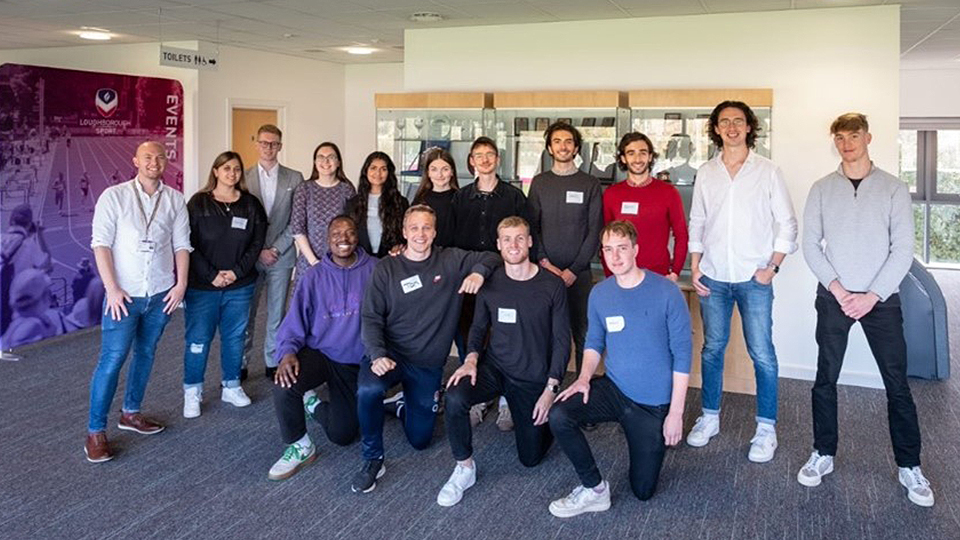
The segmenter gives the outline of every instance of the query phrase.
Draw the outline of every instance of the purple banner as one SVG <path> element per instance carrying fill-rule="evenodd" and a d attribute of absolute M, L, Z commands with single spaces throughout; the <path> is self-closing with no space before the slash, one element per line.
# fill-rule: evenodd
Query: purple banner
<path fill-rule="evenodd" d="M 96 198 L 108 187 L 129 180 L 137 174 L 132 161 L 138 143 L 152 139 L 164 144 L 169 161 L 164 183 L 183 191 L 183 88 L 176 80 L 60 69 L 13 64 L 0 65 L 0 246 L 2 298 L 0 313 L 0 349 L 6 350 L 100 323 L 104 293 L 90 246 L 92 217 Z"/>

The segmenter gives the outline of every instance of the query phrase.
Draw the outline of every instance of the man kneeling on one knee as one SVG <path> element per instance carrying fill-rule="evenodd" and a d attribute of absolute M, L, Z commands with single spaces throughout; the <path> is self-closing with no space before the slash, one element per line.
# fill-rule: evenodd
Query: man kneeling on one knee
<path fill-rule="evenodd" d="M 282 480 L 290 477 L 316 458 L 315 447 L 306 430 L 304 409 L 323 426 L 329 441 L 339 445 L 348 445 L 358 438 L 358 426 L 356 393 L 359 364 L 365 352 L 360 337 L 361 305 L 365 289 L 377 261 L 358 247 L 357 226 L 350 217 L 342 215 L 331 220 L 328 229 L 329 252 L 300 279 L 288 312 L 278 330 L 275 355 L 280 361 L 274 376 L 274 403 L 286 450 L 269 471 L 268 479 Z M 320 401 L 313 389 L 327 382 L 330 401 Z"/>
<path fill-rule="evenodd" d="M 610 486 L 601 476 L 581 428 L 585 424 L 617 421 L 626 435 L 629 458 L 629 480 L 634 495 L 642 501 L 654 495 L 666 447 L 679 443 L 682 432 L 682 418 L 691 362 L 691 329 L 688 308 L 680 291 L 672 281 L 636 267 L 637 233 L 631 222 L 613 221 L 605 226 L 601 234 L 601 252 L 613 276 L 593 287 L 588 303 L 588 330 L 582 369 L 577 380 L 559 395 L 549 415 L 550 428 L 560 447 L 573 464 L 582 484 L 565 497 L 552 502 L 548 510 L 557 517 L 571 517 L 586 512 L 604 511 L 610 507 Z M 604 350 L 606 375 L 592 380 Z"/>
<path fill-rule="evenodd" d="M 528 223 L 521 217 L 504 218 L 497 227 L 497 245 L 505 265 L 493 273 L 482 290 L 478 293 L 465 362 L 450 378 L 445 398 L 446 429 L 457 467 L 438 495 L 437 502 L 442 506 L 453 506 L 461 500 L 463 492 L 475 483 L 477 469 L 473 457 L 469 413 L 471 406 L 488 401 L 500 395 L 505 396 L 514 419 L 517 450 L 521 464 L 530 467 L 538 465 L 553 440 L 547 425 L 548 413 L 557 394 L 570 353 L 570 330 L 566 299 L 566 287 L 561 279 L 531 262 L 529 256 L 532 240 Z M 489 328 L 489 341 L 481 361 L 480 357 Z"/>

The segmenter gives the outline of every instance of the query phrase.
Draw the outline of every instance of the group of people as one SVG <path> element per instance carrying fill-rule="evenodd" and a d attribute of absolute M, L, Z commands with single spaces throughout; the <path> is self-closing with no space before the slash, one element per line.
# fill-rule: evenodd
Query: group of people
<path fill-rule="evenodd" d="M 553 166 L 534 178 L 528 195 L 498 178 L 499 152 L 492 139 L 478 137 L 467 155 L 474 182 L 460 189 L 453 157 L 439 148 L 425 153 L 422 183 L 410 205 L 398 192 L 395 166 L 388 155 L 374 151 L 364 163 L 356 190 L 343 172 L 339 148 L 331 142 L 317 146 L 309 179 L 277 163 L 282 134 L 274 125 L 263 125 L 256 136 L 260 161 L 245 172 L 239 155 L 226 151 L 215 159 L 206 185 L 185 204 L 182 195 L 161 183 L 166 158 L 161 144 L 143 142 L 133 160 L 138 177 L 106 190 L 96 205 L 92 244 L 106 293 L 100 360 L 93 375 L 86 455 L 93 463 L 112 459 L 105 426 L 120 369 L 131 347 L 134 351 L 118 427 L 147 435 L 164 428 L 139 412 L 157 343 L 172 311 L 185 300 L 184 417 L 200 415 L 205 366 L 214 332 L 221 331 L 222 400 L 239 407 L 250 403 L 240 384 L 252 353 L 253 320 L 260 293 L 265 295 L 267 312 L 263 355 L 285 450 L 267 474 L 270 480 L 288 479 L 316 459 L 316 444 L 307 433 L 307 416 L 317 421 L 333 444 L 348 445 L 360 438 L 361 466 L 351 482 L 353 492 L 370 493 L 386 471 L 382 428 L 387 415 L 399 417 L 407 440 L 417 450 L 429 446 L 441 404 L 455 467 L 436 497 L 440 506 L 455 506 L 478 478 L 471 431 L 499 397 L 498 427 L 514 431 L 519 462 L 537 467 L 554 440 L 573 465 L 580 485 L 548 506 L 553 516 L 566 517 L 610 508 L 610 488 L 598 469 L 583 431 L 602 422 L 619 422 L 627 442 L 630 487 L 640 501 L 653 496 L 667 447 L 680 443 L 692 355 L 690 314 L 677 282 L 690 252 L 692 286 L 699 297 L 704 327 L 702 412 L 685 439 L 690 447 L 702 447 L 719 434 L 723 362 L 734 304 L 739 308 L 757 380 L 756 429 L 747 458 L 756 463 L 770 462 L 777 448 L 777 360 L 772 338 L 772 283 L 787 255 L 797 250 L 797 221 L 781 170 L 752 150 L 760 124 L 748 105 L 728 100 L 714 108 L 708 123 L 718 154 L 698 170 L 688 226 L 677 189 L 651 176 L 657 155 L 648 136 L 628 132 L 618 144 L 617 160 L 627 179 L 603 192 L 598 181 L 574 165 L 582 139 L 576 127 L 555 122 L 544 135 Z M 911 265 L 913 234 L 909 195 L 903 182 L 874 166 L 867 151 L 871 136 L 865 115 L 842 114 L 829 128 L 842 161 L 837 170 L 814 184 L 804 211 L 803 253 L 817 280 L 818 375 L 813 389 L 814 451 L 796 476 L 801 485 L 816 486 L 833 470 L 838 438 L 836 385 L 851 325 L 861 322 L 883 376 L 899 480 L 913 503 L 931 507 L 935 496 L 920 468 L 920 437 L 916 412 L 906 380 L 906 357 L 897 287 Z M 607 278 L 594 286 L 590 262 L 599 251 Z M 445 383 L 443 376 L 453 342 L 462 358 Z M 563 389 L 572 347 L 578 376 Z M 296 283 L 288 308 L 287 293 L 295 267 Z"/>

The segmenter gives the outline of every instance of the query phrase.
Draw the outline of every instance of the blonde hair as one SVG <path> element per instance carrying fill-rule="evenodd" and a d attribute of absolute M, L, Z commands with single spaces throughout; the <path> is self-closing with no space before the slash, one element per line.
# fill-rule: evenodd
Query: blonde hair
<path fill-rule="evenodd" d="M 833 121 L 830 127 L 830 131 L 831 135 L 835 135 L 839 132 L 855 132 L 861 130 L 865 133 L 869 133 L 869 125 L 866 116 L 860 113 L 850 112 L 842 115 Z"/>

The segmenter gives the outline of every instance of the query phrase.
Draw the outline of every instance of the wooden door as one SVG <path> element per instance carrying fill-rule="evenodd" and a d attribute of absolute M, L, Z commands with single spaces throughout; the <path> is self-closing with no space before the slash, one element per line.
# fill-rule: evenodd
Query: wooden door
<path fill-rule="evenodd" d="M 258 155 L 256 144 L 257 131 L 260 126 L 266 124 L 277 124 L 277 111 L 268 109 L 233 108 L 232 113 L 232 150 L 240 154 L 243 160 L 244 167 L 248 168 L 257 163 Z"/>

